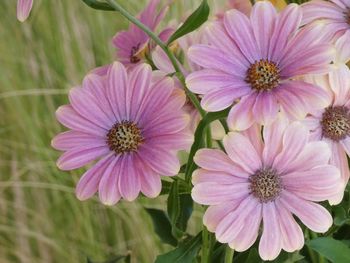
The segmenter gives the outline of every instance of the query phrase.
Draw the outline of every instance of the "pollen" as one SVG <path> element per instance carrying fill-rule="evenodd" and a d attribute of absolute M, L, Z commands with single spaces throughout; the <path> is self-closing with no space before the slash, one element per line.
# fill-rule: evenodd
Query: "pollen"
<path fill-rule="evenodd" d="M 245 81 L 250 84 L 252 88 L 258 91 L 268 91 L 273 89 L 279 85 L 280 79 L 279 69 L 275 63 L 268 60 L 263 59 L 258 61 L 251 65 L 252 66 L 248 69 Z"/>
<path fill-rule="evenodd" d="M 259 170 L 254 174 L 249 177 L 250 187 L 251 194 L 255 197 L 260 200 L 260 202 L 264 203 L 275 200 L 279 195 L 282 189 L 282 184 L 281 179 L 277 172 L 273 169 L 268 168 L 264 168 Z"/>
<path fill-rule="evenodd" d="M 121 154 L 126 153 L 133 152 L 137 151 L 138 148 L 144 141 L 141 131 L 136 124 L 130 121 L 124 121 L 114 124 L 112 128 L 108 131 L 107 136 L 107 143 L 111 151 L 113 151 L 117 154 Z"/>
<path fill-rule="evenodd" d="M 326 108 L 325 112 L 323 113 L 321 122 L 322 128 L 322 135 L 325 137 L 330 139 L 334 141 L 339 141 L 347 137 L 350 133 L 350 114 L 349 109 L 344 106 L 336 106 L 334 107 L 330 107 Z"/>

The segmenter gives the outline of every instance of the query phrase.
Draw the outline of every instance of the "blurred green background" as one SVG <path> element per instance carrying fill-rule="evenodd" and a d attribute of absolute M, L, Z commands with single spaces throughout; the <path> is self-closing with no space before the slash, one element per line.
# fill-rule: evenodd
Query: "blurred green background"
<path fill-rule="evenodd" d="M 157 254 L 169 250 L 169 246 L 162 244 L 154 233 L 151 221 L 142 207 L 165 208 L 165 197 L 149 200 L 140 198 L 137 202 L 129 203 L 123 201 L 112 207 L 106 207 L 100 204 L 96 198 L 85 202 L 78 201 L 74 194 L 74 187 L 84 169 L 72 172 L 62 172 L 57 169 L 55 163 L 59 153 L 51 148 L 50 143 L 53 136 L 64 129 L 55 119 L 55 111 L 58 106 L 67 103 L 67 93 L 69 88 L 79 84 L 86 73 L 95 67 L 111 62 L 114 58 L 114 49 L 111 44 L 111 39 L 117 31 L 127 27 L 128 23 L 118 13 L 97 11 L 89 8 L 79 0 L 34 0 L 34 7 L 30 17 L 24 24 L 16 20 L 16 0 L 0 0 L 0 263 L 17 263 L 86 262 L 87 256 L 100 263 L 114 255 L 131 253 L 132 262 L 152 262 Z M 183 10 L 191 10 L 199 1 L 184 1 L 174 1 L 168 17 L 173 18 L 185 16 Z M 143 8 L 145 1 L 135 0 L 124 0 L 120 2 L 130 11 L 135 14 Z M 192 234 L 199 230 L 201 213 L 195 212 L 192 217 L 189 228 Z"/>

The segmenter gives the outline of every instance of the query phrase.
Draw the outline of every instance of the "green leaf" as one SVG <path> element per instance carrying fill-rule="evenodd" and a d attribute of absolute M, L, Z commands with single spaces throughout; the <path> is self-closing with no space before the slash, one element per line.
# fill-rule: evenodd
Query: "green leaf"
<path fill-rule="evenodd" d="M 178 188 L 179 194 L 189 194 L 191 193 L 191 189 L 190 187 L 183 179 L 177 178 L 179 185 L 178 184 L 179 190 Z M 169 193 L 172 186 L 173 182 L 164 180 L 162 180 L 162 189 L 160 195 L 170 194 Z"/>
<path fill-rule="evenodd" d="M 350 220 L 347 216 L 347 214 L 344 208 L 340 206 L 338 206 L 333 209 L 335 215 L 334 218 L 334 223 L 336 226 L 340 226 L 350 221 Z"/>
<path fill-rule="evenodd" d="M 200 27 L 202 24 L 208 20 L 208 18 L 210 10 L 207 0 L 203 0 L 201 4 L 186 20 L 181 27 L 177 29 L 169 39 L 167 43 L 168 45 L 174 41 L 175 40 L 193 31 Z"/>
<path fill-rule="evenodd" d="M 150 215 L 153 223 L 154 228 L 156 233 L 164 243 L 171 244 L 169 245 L 175 246 L 177 245 L 177 241 L 173 236 L 171 232 L 172 231 L 172 227 L 170 222 L 164 211 L 156 209 L 146 208 L 147 213 Z"/>
<path fill-rule="evenodd" d="M 103 261 L 103 263 L 116 263 L 120 261 L 122 259 L 126 259 L 126 258 L 131 256 L 129 255 L 125 256 L 121 255 L 117 255 L 119 256 L 116 256 L 113 258 L 106 261 Z M 89 258 L 87 258 L 87 263 L 98 263 L 94 261 L 93 261 Z"/>
<path fill-rule="evenodd" d="M 115 11 L 115 9 L 111 7 L 108 3 L 101 2 L 97 0 L 82 0 L 85 4 L 94 9 L 108 11 Z"/>
<path fill-rule="evenodd" d="M 261 262 L 261 259 L 258 252 L 256 248 L 252 248 L 252 250 L 251 248 L 248 256 L 246 260 L 246 263 L 257 262 Z"/>
<path fill-rule="evenodd" d="M 174 236 L 180 238 L 186 230 L 188 221 L 192 213 L 193 209 L 193 201 L 190 194 L 180 194 L 179 189 L 180 180 L 175 180 L 172 185 L 170 189 L 168 198 L 167 203 L 167 210 L 170 221 L 172 225 L 172 232 Z"/>
<path fill-rule="evenodd" d="M 194 259 L 197 255 L 200 248 L 201 246 L 202 234 L 201 232 L 192 238 L 188 238 L 175 249 L 162 255 L 157 256 L 155 263 L 192 263 Z"/>
<path fill-rule="evenodd" d="M 305 244 L 309 247 L 320 254 L 321 255 L 325 257 L 329 260 L 334 263 L 345 263 L 350 262 L 350 248 L 343 243 L 344 242 L 327 237 L 321 237 L 309 241 Z"/>
<path fill-rule="evenodd" d="M 218 112 L 211 112 L 205 115 L 204 117 L 199 123 L 195 132 L 194 137 L 194 142 L 191 148 L 186 168 L 185 175 L 185 181 L 190 182 L 192 173 L 196 168 L 196 166 L 193 161 L 193 158 L 198 149 L 202 148 L 203 137 L 205 134 L 204 130 L 210 123 L 218 119 L 222 118 L 227 117 L 228 113 L 230 109 L 228 109 Z"/>

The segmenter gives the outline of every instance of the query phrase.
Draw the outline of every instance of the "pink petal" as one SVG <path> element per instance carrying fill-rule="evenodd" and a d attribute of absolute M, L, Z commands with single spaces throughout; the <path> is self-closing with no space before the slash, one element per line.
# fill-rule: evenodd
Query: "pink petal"
<path fill-rule="evenodd" d="M 64 151 L 72 149 L 78 147 L 89 147 L 94 148 L 107 145 L 106 144 L 106 139 L 103 137 L 99 137 L 84 133 L 70 130 L 59 134 L 52 140 L 51 144 L 55 149 Z"/>
<path fill-rule="evenodd" d="M 139 149 L 138 154 L 142 161 L 158 174 L 165 176 L 172 176 L 177 175 L 180 169 L 180 164 L 175 152 L 170 152 L 165 149 L 161 149 L 156 147 L 151 148 L 145 145 L 141 145 Z"/>
<path fill-rule="evenodd" d="M 263 203 L 263 232 L 259 244 L 259 254 L 263 260 L 272 260 L 276 258 L 280 252 L 282 247 L 282 238 L 279 223 L 277 209 L 274 202 Z"/>
<path fill-rule="evenodd" d="M 328 163 L 331 155 L 330 147 L 329 146 L 326 142 L 320 141 L 316 141 L 314 142 L 309 142 L 295 160 L 291 160 L 288 166 L 288 171 L 307 171 L 317 166 L 324 165 Z"/>
<path fill-rule="evenodd" d="M 306 24 L 312 22 L 310 21 L 321 19 L 321 18 L 326 19 L 338 20 L 339 21 L 342 17 L 343 10 L 331 2 L 321 1 L 311 1 L 313 2 L 309 2 L 302 5 L 303 17 L 303 24 Z"/>
<path fill-rule="evenodd" d="M 192 177 L 192 182 L 194 185 L 200 183 L 204 183 L 208 182 L 208 183 L 229 184 L 235 184 L 240 183 L 247 182 L 247 178 L 237 177 L 227 173 L 215 171 L 211 171 L 203 169 L 198 169 L 193 172 Z"/>
<path fill-rule="evenodd" d="M 271 60 L 278 62 L 283 54 L 283 52 L 286 47 L 291 36 L 296 32 L 299 27 L 301 21 L 302 15 L 301 10 L 298 5 L 294 4 L 289 4 L 278 16 L 276 23 L 275 28 L 270 40 L 270 48 L 269 52 Z"/>
<path fill-rule="evenodd" d="M 253 174 L 262 167 L 261 159 L 254 147 L 248 139 L 242 135 L 236 132 L 230 132 L 224 137 L 223 142 L 226 151 L 229 157 L 246 171 L 250 174 Z"/>
<path fill-rule="evenodd" d="M 97 125 L 102 127 L 105 129 L 110 129 L 113 125 L 116 119 L 112 119 L 101 110 L 100 106 L 96 102 L 94 98 L 84 89 L 80 88 L 72 88 L 69 93 L 69 99 L 74 110 L 83 117 L 89 120 Z"/>
<path fill-rule="evenodd" d="M 277 13 L 275 7 L 269 2 L 257 2 L 252 9 L 251 17 L 251 21 L 255 38 L 260 51 L 260 56 L 263 58 L 269 58 L 269 54 L 270 39 L 275 25 L 275 21 L 277 17 Z"/>
<path fill-rule="evenodd" d="M 110 206 L 115 204 L 120 200 L 121 196 L 118 190 L 118 182 L 120 174 L 121 169 L 120 164 L 121 166 L 120 158 L 114 158 L 114 159 L 105 170 L 99 184 L 99 197 L 102 203 Z"/>
<path fill-rule="evenodd" d="M 240 167 L 231 160 L 223 151 L 214 149 L 201 149 L 196 152 L 194 157 L 194 161 L 198 166 L 207 170 L 225 172 L 232 175 L 245 178 L 249 176 L 247 172 L 246 172 Z"/>
<path fill-rule="evenodd" d="M 192 190 L 192 197 L 194 201 L 200 204 L 207 205 L 216 205 L 225 202 L 229 202 L 232 200 L 244 198 L 248 195 L 250 191 L 249 187 L 250 183 L 246 182 L 239 183 L 233 184 L 225 184 L 225 185 L 214 182 L 206 182 L 200 183 L 195 185 Z"/>
<path fill-rule="evenodd" d="M 126 108 L 127 114 L 132 120 L 137 120 L 140 115 L 140 110 L 142 104 L 147 102 L 147 96 L 150 92 L 151 88 L 151 84 L 152 70 L 150 66 L 146 64 L 142 64 L 137 66 L 129 73 L 129 77 L 126 90 L 126 102 L 127 100 Z M 169 78 L 165 78 L 165 81 L 169 82 L 169 85 L 174 86 L 173 81 Z"/>
<path fill-rule="evenodd" d="M 321 166 L 318 166 L 308 171 L 298 171 L 287 174 L 283 176 L 283 183 L 286 189 L 290 192 L 304 199 L 317 202 L 326 200 L 339 193 L 342 189 L 343 184 L 340 179 L 340 173 L 338 169 L 334 166 L 330 165 L 325 165 Z"/>
<path fill-rule="evenodd" d="M 241 201 L 242 200 L 235 200 L 227 203 L 219 204 L 220 205 L 209 206 L 205 213 L 203 217 L 203 224 L 207 227 L 209 231 L 214 232 L 216 231 L 217 225 L 221 222 L 223 218 L 237 208 Z"/>
<path fill-rule="evenodd" d="M 335 46 L 337 50 L 337 52 L 336 61 L 342 63 L 346 63 L 350 61 L 350 49 L 348 48 L 348 44 L 350 41 L 350 30 L 349 30 L 345 32 L 344 35 L 339 38 L 336 42 Z"/>
<path fill-rule="evenodd" d="M 252 64 L 261 58 L 261 56 L 257 47 L 256 44 L 252 27 L 250 22 L 247 16 L 240 12 L 233 9 L 226 12 L 224 16 L 224 25 L 228 33 L 240 49 L 243 54 L 250 63 Z"/>
<path fill-rule="evenodd" d="M 125 68 L 122 64 L 118 62 L 114 62 L 109 69 L 107 76 L 108 83 L 106 92 L 111 106 L 113 110 L 118 122 L 121 122 L 122 120 L 129 119 L 127 108 L 127 100 L 128 78 L 127 73 Z"/>
<path fill-rule="evenodd" d="M 248 87 L 248 85 L 241 77 L 237 77 L 227 73 L 220 71 L 212 69 L 202 69 L 204 70 L 197 71 L 190 74 L 186 79 L 186 83 L 189 89 L 193 92 L 199 94 L 206 94 L 213 90 L 223 87 L 235 87 L 239 88 Z"/>
<path fill-rule="evenodd" d="M 240 97 L 245 95 L 251 91 L 248 87 L 238 88 L 227 86 L 229 87 L 224 87 L 215 89 L 204 95 L 201 101 L 201 106 L 202 106 L 204 110 L 211 112 L 212 111 L 219 111 L 224 109 L 232 105 L 236 99 L 240 98 Z"/>
<path fill-rule="evenodd" d="M 140 178 L 141 184 L 141 190 L 144 195 L 150 198 L 154 198 L 158 196 L 160 194 L 162 186 L 161 181 L 160 175 L 155 173 L 155 172 L 146 165 L 140 160 L 139 159 L 138 166 L 138 170 Z"/>
<path fill-rule="evenodd" d="M 279 200 L 278 199 L 275 203 L 278 214 L 280 228 L 281 232 L 282 242 L 282 247 L 285 251 L 289 252 L 293 252 L 296 250 L 301 250 L 304 245 L 304 235 L 301 228 L 297 223 L 290 212 L 283 206 Z"/>
<path fill-rule="evenodd" d="M 216 70 L 224 72 L 228 74 L 232 74 L 233 76 L 240 77 L 246 74 L 247 69 L 238 59 L 222 50 L 215 48 L 217 47 L 202 44 L 198 44 L 189 48 L 188 53 L 188 57 L 194 62 L 200 66 L 207 68 Z"/>
<path fill-rule="evenodd" d="M 216 234 L 216 238 L 219 242 L 224 243 L 229 243 L 233 241 L 237 236 L 246 223 L 246 220 L 254 210 L 258 209 L 259 205 L 256 199 L 250 195 L 248 197 L 244 198 L 236 209 L 223 218 L 217 227 L 215 232 Z"/>
<path fill-rule="evenodd" d="M 88 199 L 94 195 L 97 192 L 100 181 L 105 170 L 110 163 L 114 160 L 115 156 L 112 154 L 110 154 L 99 161 L 91 168 L 87 170 L 84 174 L 80 179 L 76 187 L 76 195 L 78 199 L 82 201 Z"/>
<path fill-rule="evenodd" d="M 294 214 L 310 229 L 315 232 L 319 233 L 323 233 L 327 231 L 331 226 L 333 221 L 332 217 L 328 211 L 322 206 L 309 201 L 304 200 L 284 190 L 281 195 L 281 202 L 284 206 L 286 208 Z"/>
<path fill-rule="evenodd" d="M 341 65 L 336 69 L 329 73 L 329 83 L 331 88 L 335 95 L 333 104 L 336 105 L 342 106 L 346 104 L 349 100 L 350 96 L 350 71 L 348 67 L 344 64 L 345 65 Z"/>
<path fill-rule="evenodd" d="M 248 129 L 242 132 L 243 135 L 250 140 L 251 143 L 254 147 L 259 156 L 261 156 L 263 151 L 264 145 L 262 138 L 261 130 L 261 126 L 257 124 L 253 125 Z"/>
<path fill-rule="evenodd" d="M 256 99 L 257 94 L 253 93 L 247 95 L 234 105 L 230 111 L 227 119 L 227 123 L 230 129 L 240 131 L 248 129 L 254 122 L 254 117 L 252 113 L 252 109 Z"/>
<path fill-rule="evenodd" d="M 122 197 L 128 201 L 132 201 L 136 199 L 141 189 L 141 182 L 139 169 L 142 169 L 138 162 L 136 157 L 132 154 L 127 154 L 129 155 L 124 155 L 121 161 L 119 169 L 120 169 L 119 176 L 118 185 L 119 191 Z"/>
<path fill-rule="evenodd" d="M 192 144 L 194 140 L 193 134 L 188 132 L 180 132 L 173 134 L 161 135 L 149 138 L 147 140 L 148 143 L 160 146 L 165 149 L 180 150 L 188 150 Z"/>
<path fill-rule="evenodd" d="M 277 116 L 277 114 L 279 110 L 279 106 L 276 99 L 274 94 L 270 92 L 261 92 L 257 95 L 255 103 L 252 110 L 253 112 L 254 118 L 256 122 L 263 125 L 267 125 L 273 121 L 274 121 Z"/>
<path fill-rule="evenodd" d="M 61 155 L 56 164 L 57 164 L 58 168 L 62 170 L 71 170 L 79 168 L 104 155 L 108 154 L 110 151 L 108 147 L 106 146 L 102 146 L 94 148 L 88 147 L 81 147 L 72 149 L 67 151 Z"/>
<path fill-rule="evenodd" d="M 263 158 L 263 162 L 265 166 L 269 166 L 271 167 L 277 155 L 282 149 L 282 140 L 284 133 L 285 130 L 288 124 L 288 123 L 287 119 L 280 115 L 279 115 L 277 119 L 272 123 L 269 125 L 264 127 L 263 131 L 264 147 L 262 156 Z"/>
<path fill-rule="evenodd" d="M 294 160 L 300 153 L 304 148 L 308 142 L 309 132 L 304 125 L 299 122 L 294 122 L 288 126 L 285 131 L 283 137 L 283 146 L 282 150 L 276 157 L 273 164 L 273 167 L 276 167 L 279 172 L 283 172 L 288 167 L 290 160 Z"/>
<path fill-rule="evenodd" d="M 20 22 L 24 22 L 28 17 L 32 8 L 33 4 L 33 0 L 18 0 L 17 5 L 17 18 Z"/>
<path fill-rule="evenodd" d="M 257 238 L 259 233 L 259 229 L 262 217 L 262 205 L 258 205 L 250 214 L 246 219 L 243 227 L 233 241 L 229 243 L 229 246 L 236 251 L 241 252 L 245 251 L 246 250 L 253 245 Z"/>
<path fill-rule="evenodd" d="M 70 105 L 65 105 L 59 107 L 56 112 L 56 117 L 60 123 L 61 123 L 68 128 L 72 129 L 73 130 L 82 132 L 100 137 L 104 137 L 107 133 L 108 130 L 96 125 L 89 120 L 84 118 L 77 113 Z"/>

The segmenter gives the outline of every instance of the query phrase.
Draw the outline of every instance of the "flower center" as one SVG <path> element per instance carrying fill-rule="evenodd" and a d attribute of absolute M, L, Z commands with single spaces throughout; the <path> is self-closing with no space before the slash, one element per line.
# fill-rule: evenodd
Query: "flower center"
<path fill-rule="evenodd" d="M 258 199 L 263 203 L 275 200 L 279 195 L 282 189 L 282 184 L 280 176 L 277 174 L 276 170 L 269 168 L 264 168 L 259 170 L 254 174 L 249 177 L 250 187 L 251 194 Z"/>
<path fill-rule="evenodd" d="M 137 55 L 138 52 L 140 47 L 140 43 L 138 44 L 137 45 L 132 47 L 131 49 L 130 56 L 130 63 L 134 63 L 133 64 L 137 63 L 141 60 Z"/>
<path fill-rule="evenodd" d="M 325 112 L 323 113 L 321 122 L 322 128 L 322 133 L 324 137 L 337 141 L 341 140 L 350 135 L 350 114 L 349 109 L 344 106 L 336 106 L 334 107 L 330 107 L 326 108 Z"/>
<path fill-rule="evenodd" d="M 263 59 L 258 61 L 251 65 L 247 72 L 246 78 L 246 82 L 250 84 L 252 88 L 258 91 L 268 91 L 273 89 L 278 86 L 280 79 L 279 70 L 276 64 L 275 63 L 268 60 Z"/>
<path fill-rule="evenodd" d="M 350 26 L 350 7 L 348 7 L 344 13 L 346 21 Z"/>
<path fill-rule="evenodd" d="M 139 145 L 143 143 L 144 139 L 139 128 L 138 128 L 136 124 L 130 121 L 125 121 L 125 120 L 120 123 L 114 124 L 112 128 L 108 131 L 107 136 L 107 142 L 111 151 L 115 151 L 118 154 L 122 154 L 128 152 L 133 152 L 138 149 Z"/>

